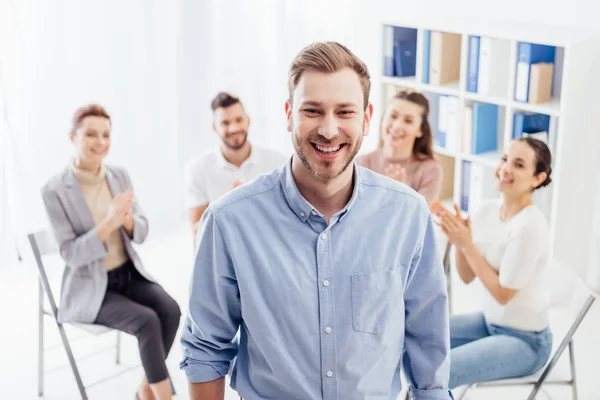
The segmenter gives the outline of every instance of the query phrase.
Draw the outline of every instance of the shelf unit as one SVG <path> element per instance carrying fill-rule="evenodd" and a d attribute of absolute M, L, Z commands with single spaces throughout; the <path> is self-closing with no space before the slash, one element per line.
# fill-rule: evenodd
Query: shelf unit
<path fill-rule="evenodd" d="M 450 151 L 436 145 L 435 152 L 444 169 L 444 176 L 453 179 L 453 184 L 442 191 L 442 202 L 460 204 L 463 159 L 485 167 L 490 180 L 494 180 L 494 172 L 503 150 L 512 139 L 514 114 L 522 111 L 550 115 L 549 144 L 553 157 L 552 185 L 536 192 L 533 200 L 542 208 L 551 226 L 552 256 L 557 262 L 571 267 L 583 275 L 588 268 L 592 246 L 592 220 L 594 188 L 600 156 L 600 68 L 600 40 L 584 32 L 559 30 L 549 27 L 535 27 L 530 25 L 484 24 L 479 21 L 441 24 L 433 26 L 395 21 L 381 21 L 381 67 L 378 75 L 382 104 L 386 104 L 390 97 L 402 87 L 423 92 L 430 100 L 430 104 L 441 95 L 453 96 L 458 99 L 458 143 L 462 142 L 463 108 L 475 102 L 499 105 L 500 113 L 498 151 L 480 154 L 465 153 L 459 143 L 457 151 Z M 514 99 L 519 42 L 556 46 L 552 101 L 542 104 L 522 103 Z M 510 50 L 505 61 L 506 75 L 503 94 L 484 95 L 467 91 L 469 42 L 471 35 L 504 41 Z M 424 38 L 427 31 L 461 34 L 460 61 L 460 73 L 457 81 L 441 85 L 423 83 Z M 416 75 L 407 77 L 384 76 L 385 33 L 388 26 L 417 30 Z M 430 121 L 434 133 L 437 109 L 432 103 Z M 499 196 L 497 192 L 489 189 L 486 197 Z"/>

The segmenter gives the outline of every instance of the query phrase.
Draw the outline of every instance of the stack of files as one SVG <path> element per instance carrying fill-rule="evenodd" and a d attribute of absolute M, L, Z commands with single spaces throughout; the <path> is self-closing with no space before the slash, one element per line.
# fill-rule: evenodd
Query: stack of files
<path fill-rule="evenodd" d="M 416 63 L 417 29 L 404 28 L 389 26 L 385 26 L 383 43 L 384 51 L 384 76 L 394 76 L 403 77 L 415 75 Z"/>
<path fill-rule="evenodd" d="M 456 152 L 458 149 L 458 144 L 459 138 L 458 131 L 459 121 L 458 117 L 459 109 L 459 102 L 457 97 L 451 96 L 441 95 L 439 99 L 438 121 L 437 144 L 449 152 Z"/>
<path fill-rule="evenodd" d="M 550 115 L 531 113 L 515 113 L 513 123 L 513 132 L 512 139 L 518 139 L 522 137 L 532 137 L 542 141 L 548 145 L 548 138 L 550 126 Z"/>
<path fill-rule="evenodd" d="M 438 85 L 458 81 L 460 72 L 461 35 L 434 31 L 430 33 L 429 52 L 429 58 L 428 60 L 429 66 L 428 83 Z"/>
<path fill-rule="evenodd" d="M 481 103 L 473 103 L 472 107 L 465 107 L 463 111 L 463 121 L 462 144 L 464 153 L 479 154 L 497 150 L 498 138 L 498 106 L 493 104 Z"/>
<path fill-rule="evenodd" d="M 551 46 L 520 42 L 518 50 L 518 58 L 515 87 L 515 100 L 522 102 L 539 103 L 549 101 L 552 93 L 552 82 L 556 48 Z"/>
<path fill-rule="evenodd" d="M 484 199 L 496 196 L 494 170 L 476 162 L 462 160 L 462 167 L 461 182 L 460 205 L 461 211 L 472 214 L 479 206 Z"/>
<path fill-rule="evenodd" d="M 469 49 L 467 79 L 467 90 L 470 92 L 493 96 L 502 96 L 506 94 L 506 85 L 508 81 L 508 68 L 507 68 L 510 51 L 510 41 L 495 39 L 487 37 L 471 36 L 469 39 Z"/>

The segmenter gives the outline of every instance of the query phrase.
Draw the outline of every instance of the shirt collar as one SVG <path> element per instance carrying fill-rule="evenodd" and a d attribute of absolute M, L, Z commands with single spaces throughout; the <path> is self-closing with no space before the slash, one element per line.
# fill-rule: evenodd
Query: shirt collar
<path fill-rule="evenodd" d="M 321 215 L 301 194 L 297 186 L 292 173 L 292 157 L 285 165 L 281 175 L 281 183 L 285 197 L 290 207 L 299 218 L 305 223 L 313 212 L 317 215 Z M 346 205 L 342 210 L 334 215 L 339 217 L 340 222 L 352 207 L 356 200 L 359 194 L 361 183 L 360 174 L 360 170 L 354 161 L 352 166 L 353 170 L 353 174 L 354 184 L 352 196 Z"/>
<path fill-rule="evenodd" d="M 258 163 L 260 159 L 259 150 L 255 146 L 251 145 L 251 151 L 249 157 L 241 164 L 240 168 L 246 167 L 250 165 Z M 225 158 L 220 147 L 216 151 L 217 158 L 217 162 L 220 167 L 227 168 L 238 169 L 238 167 L 228 162 Z"/>

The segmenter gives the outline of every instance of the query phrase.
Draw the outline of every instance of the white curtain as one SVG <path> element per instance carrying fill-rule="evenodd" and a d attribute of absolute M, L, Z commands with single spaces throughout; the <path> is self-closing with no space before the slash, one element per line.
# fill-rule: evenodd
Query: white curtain
<path fill-rule="evenodd" d="M 72 147 L 68 137 L 71 116 L 77 107 L 92 102 L 104 105 L 113 119 L 113 145 L 108 161 L 126 167 L 131 174 L 137 195 L 152 224 L 152 233 L 164 231 L 182 219 L 184 212 L 181 206 L 180 186 L 177 66 L 180 12 L 176 1 L 133 1 L 107 0 L 102 2 L 71 0 L 41 2 L 29 0 L 10 1 L 2 0 L 0 13 L 2 77 L 5 87 L 10 130 L 2 130 L 3 156 L 8 151 L 14 158 L 12 176 L 19 176 L 1 195 L 3 205 L 14 199 L 10 212 L 19 223 L 9 225 L 2 219 L 4 236 L 18 237 L 26 251 L 25 233 L 48 226 L 39 191 L 49 177 L 61 171 L 72 156 Z M 12 160 L 2 157 L 2 166 Z"/>
<path fill-rule="evenodd" d="M 152 236 L 182 225 L 185 218 L 181 182 L 183 168 L 188 159 L 218 145 L 218 139 L 211 129 L 210 101 L 218 91 L 227 90 L 239 95 L 252 119 L 250 138 L 256 143 L 291 155 L 292 146 L 285 125 L 283 105 L 287 95 L 287 69 L 292 58 L 302 47 L 316 40 L 337 40 L 351 47 L 355 44 L 354 6 L 352 1 L 235 0 L 231 1 L 114 0 L 96 1 L 64 0 L 41 2 L 30 0 L 0 0 L 2 99 L 6 101 L 7 115 L 2 117 L 2 171 L 1 178 L 2 254 L 14 253 L 16 237 L 23 252 L 27 250 L 26 233 L 48 226 L 39 191 L 49 177 L 63 170 L 73 153 L 68 137 L 71 116 L 78 106 L 91 102 L 104 105 L 113 118 L 113 145 L 108 161 L 126 167 L 131 174 L 137 195 L 150 221 Z"/>

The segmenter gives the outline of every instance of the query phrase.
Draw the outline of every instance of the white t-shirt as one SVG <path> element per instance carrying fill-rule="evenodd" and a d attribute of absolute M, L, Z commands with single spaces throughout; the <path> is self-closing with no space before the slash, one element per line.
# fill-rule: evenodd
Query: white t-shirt
<path fill-rule="evenodd" d="M 543 285 L 545 272 L 549 263 L 550 238 L 548 225 L 542 212 L 534 205 L 528 206 L 507 221 L 502 221 L 500 217 L 501 200 L 489 200 L 482 203 L 471 218 L 474 244 L 492 268 L 499 272 L 500 283 L 503 287 L 519 290 L 514 298 L 505 305 L 498 303 L 488 290 L 484 290 L 483 311 L 486 318 L 489 323 L 527 331 L 541 331 L 548 326 L 547 306 Z"/>
<path fill-rule="evenodd" d="M 227 162 L 220 149 L 205 153 L 189 161 L 186 167 L 184 175 L 185 204 L 189 208 L 193 208 L 208 204 L 212 202 L 232 189 L 236 180 L 245 183 L 256 178 L 261 175 L 269 172 L 285 163 L 287 158 L 279 153 L 252 145 L 250 155 L 239 168 Z"/>

